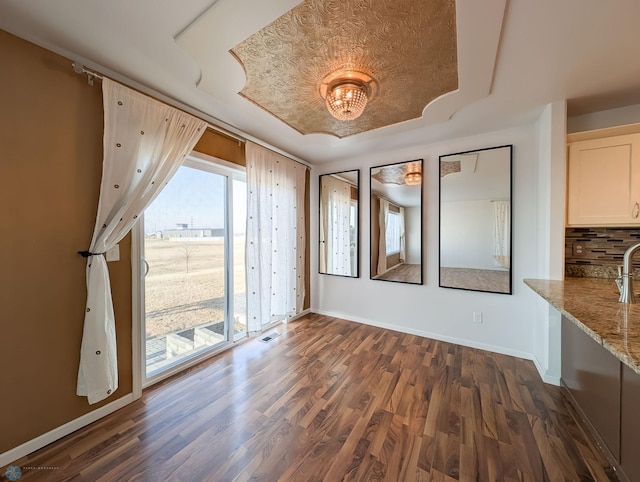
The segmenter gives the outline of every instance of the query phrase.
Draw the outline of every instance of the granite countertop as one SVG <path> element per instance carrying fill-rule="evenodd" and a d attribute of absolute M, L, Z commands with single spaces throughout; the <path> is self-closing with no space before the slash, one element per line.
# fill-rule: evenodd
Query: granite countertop
<path fill-rule="evenodd" d="M 525 279 L 524 282 L 538 294 L 612 354 L 635 372 L 640 374 L 640 303 L 632 304 L 624 304 L 617 301 L 619 295 L 614 280 L 589 278 L 567 278 L 563 281 L 535 279 Z"/>

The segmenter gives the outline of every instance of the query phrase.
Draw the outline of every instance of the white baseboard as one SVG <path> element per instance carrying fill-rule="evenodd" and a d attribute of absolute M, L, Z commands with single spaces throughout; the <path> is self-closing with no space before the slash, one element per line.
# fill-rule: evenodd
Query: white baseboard
<path fill-rule="evenodd" d="M 473 340 L 457 338 L 415 329 L 360 318 L 340 313 L 335 313 L 315 309 L 314 313 L 378 327 L 391 330 L 437 340 L 456 344 L 468 347 L 521 358 L 529 360 L 533 360 L 534 356 L 530 353 L 499 346 L 477 342 Z"/>
<path fill-rule="evenodd" d="M 283 321 L 283 323 L 288 323 L 296 320 L 300 318 L 313 312 L 311 308 L 309 308 L 304 310 L 299 313 L 294 315 L 287 320 Z"/>
<path fill-rule="evenodd" d="M 537 358 L 533 355 L 532 360 L 535 366 L 543 381 L 546 383 L 557 386 L 560 386 L 560 377 L 554 375 L 554 376 L 548 374 L 547 370 L 543 368 L 540 362 Z"/>
<path fill-rule="evenodd" d="M 100 419 L 133 402 L 133 394 L 131 393 L 86 414 L 18 446 L 6 452 L 0 454 L 0 467 L 5 466 L 63 437 Z"/>

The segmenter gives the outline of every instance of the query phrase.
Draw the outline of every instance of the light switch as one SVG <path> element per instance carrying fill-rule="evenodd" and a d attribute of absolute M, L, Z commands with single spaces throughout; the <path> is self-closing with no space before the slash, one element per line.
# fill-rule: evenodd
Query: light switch
<path fill-rule="evenodd" d="M 120 259 L 120 253 L 119 246 L 117 243 L 115 246 L 110 249 L 106 252 L 106 261 L 108 262 L 119 261 Z"/>

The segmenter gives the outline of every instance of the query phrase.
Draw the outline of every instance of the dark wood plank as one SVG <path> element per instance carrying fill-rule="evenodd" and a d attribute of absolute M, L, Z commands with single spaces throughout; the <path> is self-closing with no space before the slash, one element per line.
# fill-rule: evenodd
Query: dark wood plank
<path fill-rule="evenodd" d="M 44 474 L 52 480 L 97 481 L 128 480 L 262 480 L 301 480 L 474 481 L 615 480 L 615 474 L 558 388 L 543 384 L 532 362 L 319 315 L 309 315 L 295 322 L 275 328 L 282 334 L 269 344 L 251 340 L 145 391 L 141 400 L 14 463 L 23 467 L 58 467 Z M 42 480 L 44 471 L 25 468 L 21 481 Z"/>

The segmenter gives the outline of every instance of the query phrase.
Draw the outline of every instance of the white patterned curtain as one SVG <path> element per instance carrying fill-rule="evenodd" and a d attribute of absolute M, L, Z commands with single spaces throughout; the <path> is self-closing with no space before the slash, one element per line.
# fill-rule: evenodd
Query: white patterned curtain
<path fill-rule="evenodd" d="M 194 117 L 105 78 L 103 84 L 104 125 L 103 168 L 98 209 L 94 231 L 89 251 L 80 253 L 88 257 L 86 274 L 87 298 L 77 388 L 77 395 L 87 396 L 90 404 L 96 403 L 112 394 L 118 388 L 115 324 L 108 268 L 103 254 L 117 244 L 131 229 L 138 217 L 151 202 L 175 172 L 206 129 L 206 123 Z"/>
<path fill-rule="evenodd" d="M 351 250 L 350 227 L 351 193 L 351 184 L 329 175 L 321 176 L 320 223 L 320 271 L 324 273 L 351 276 Z"/>
<path fill-rule="evenodd" d="M 400 262 L 404 263 L 406 260 L 406 247 L 405 224 L 405 207 L 399 207 L 399 223 L 400 245 Z"/>
<path fill-rule="evenodd" d="M 378 258 L 377 274 L 380 275 L 387 271 L 386 234 L 387 219 L 389 215 L 389 201 L 382 198 L 379 199 L 380 204 L 379 215 L 379 235 Z"/>
<path fill-rule="evenodd" d="M 248 199 L 247 212 L 247 239 L 246 262 L 248 304 L 248 330 L 253 333 L 261 331 L 263 326 L 276 321 L 285 320 L 302 310 L 304 297 L 305 225 L 304 203 L 306 167 L 279 154 L 248 141 L 246 147 Z"/>
<path fill-rule="evenodd" d="M 496 265 L 506 268 L 510 268 L 510 232 L 511 230 L 510 201 L 497 201 L 493 201 L 494 219 L 494 258 Z"/>

